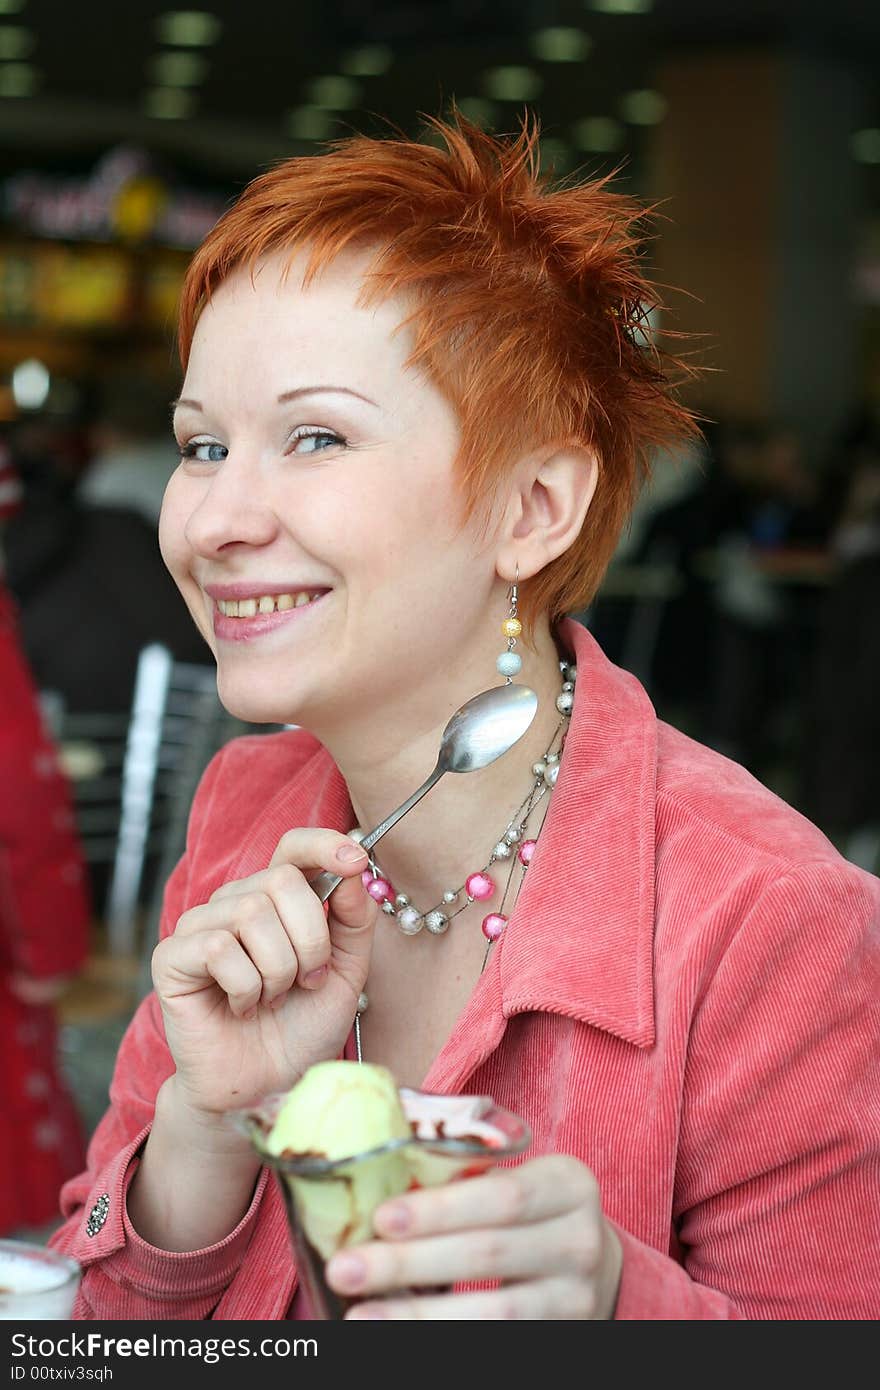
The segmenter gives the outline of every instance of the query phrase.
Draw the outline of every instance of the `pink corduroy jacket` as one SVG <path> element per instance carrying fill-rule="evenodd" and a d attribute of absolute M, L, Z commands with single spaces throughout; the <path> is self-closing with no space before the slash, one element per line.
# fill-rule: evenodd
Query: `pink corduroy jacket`
<path fill-rule="evenodd" d="M 616 1316 L 621 1319 L 866 1319 L 880 1317 L 880 882 L 844 861 L 818 830 L 733 764 L 659 722 L 639 682 L 609 663 L 585 629 L 566 621 L 560 635 L 580 668 L 574 712 L 556 790 L 512 919 L 424 1084 L 428 1089 L 489 1094 L 525 1118 L 534 1134 L 531 1152 L 576 1155 L 598 1175 L 606 1212 L 621 1236 L 625 1261 Z M 145 1244 L 128 1222 L 125 1196 L 151 1123 L 157 1089 L 173 1069 L 155 996 L 142 1003 L 120 1048 L 108 1112 L 92 1138 L 88 1170 L 62 1191 L 66 1223 L 52 1240 L 86 1267 L 76 1316 L 85 1319 L 277 1319 L 287 1317 L 297 1283 L 280 1196 L 264 1171 L 247 1214 L 227 1239 L 201 1252 L 167 1253 Z M 264 869 L 284 830 L 307 823 L 348 830 L 354 822 L 345 784 L 328 754 L 309 734 L 295 731 L 234 741 L 210 765 L 194 801 L 186 854 L 169 882 L 161 931 L 171 932 L 184 909 L 205 901 L 217 886 Z"/>

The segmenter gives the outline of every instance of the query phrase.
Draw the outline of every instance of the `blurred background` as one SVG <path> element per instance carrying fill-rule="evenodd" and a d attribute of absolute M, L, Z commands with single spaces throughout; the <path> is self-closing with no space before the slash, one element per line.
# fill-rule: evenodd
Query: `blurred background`
<path fill-rule="evenodd" d="M 167 411 L 179 383 L 172 336 L 179 283 L 193 248 L 250 177 L 282 157 L 315 153 L 323 140 L 356 131 L 382 135 L 389 121 L 413 135 L 454 100 L 469 118 L 497 132 L 512 131 L 526 105 L 541 116 L 543 163 L 570 181 L 615 172 L 619 188 L 661 207 L 647 258 L 669 306 L 655 316 L 654 330 L 687 333 L 704 373 L 687 398 L 705 417 L 705 444 L 680 457 L 661 457 L 587 622 L 611 657 L 640 676 L 663 717 L 738 760 L 819 825 L 851 859 L 876 871 L 880 846 L 880 650 L 874 627 L 880 548 L 880 7 L 865 0 L 351 0 L 300 0 L 295 6 L 214 0 L 206 10 L 170 11 L 162 1 L 0 0 L 0 495 L 6 575 L 33 684 L 67 776 L 93 911 L 88 960 L 59 1004 L 61 1060 L 88 1133 L 103 1110 L 116 1042 L 144 989 L 162 882 L 180 849 L 192 787 L 213 749 L 240 729 L 217 707 L 210 667 L 157 554 L 155 527 L 164 484 L 175 463 Z"/>

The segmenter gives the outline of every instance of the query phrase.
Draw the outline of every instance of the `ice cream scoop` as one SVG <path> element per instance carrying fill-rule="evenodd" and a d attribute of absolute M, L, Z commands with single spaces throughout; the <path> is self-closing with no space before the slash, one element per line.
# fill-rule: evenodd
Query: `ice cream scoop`
<path fill-rule="evenodd" d="M 266 1151 L 280 1159 L 356 1160 L 320 1177 L 294 1176 L 287 1166 L 285 1177 L 292 1190 L 308 1240 L 326 1261 L 337 1248 L 367 1240 L 372 1234 L 372 1213 L 381 1202 L 408 1189 L 411 1179 L 402 1144 L 413 1137 L 392 1074 L 381 1066 L 328 1060 L 310 1068 L 284 1101 L 266 1142 Z"/>
<path fill-rule="evenodd" d="M 391 1073 L 379 1065 L 333 1060 L 313 1065 L 289 1093 L 267 1097 L 259 1107 L 243 1113 L 239 1120 L 267 1165 L 276 1171 L 286 1203 L 297 1261 L 316 1316 L 342 1318 L 350 1303 L 327 1286 L 323 1265 L 338 1249 L 373 1239 L 373 1214 L 380 1203 L 413 1187 L 435 1186 L 482 1171 L 491 1164 L 522 1152 L 530 1140 L 529 1129 L 518 1117 L 496 1106 L 490 1098 L 470 1095 L 448 1096 L 398 1088 Z"/>

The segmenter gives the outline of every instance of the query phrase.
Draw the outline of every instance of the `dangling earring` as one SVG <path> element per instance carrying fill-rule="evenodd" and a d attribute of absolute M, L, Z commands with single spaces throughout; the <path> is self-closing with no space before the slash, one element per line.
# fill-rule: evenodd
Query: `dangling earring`
<path fill-rule="evenodd" d="M 502 635 L 507 638 L 507 649 L 498 656 L 496 666 L 498 672 L 506 678 L 506 683 L 510 684 L 512 680 L 521 670 L 522 660 L 515 650 L 517 638 L 522 634 L 522 624 L 518 616 L 518 565 L 517 563 L 515 579 L 509 590 L 509 612 L 507 618 L 501 623 Z"/>

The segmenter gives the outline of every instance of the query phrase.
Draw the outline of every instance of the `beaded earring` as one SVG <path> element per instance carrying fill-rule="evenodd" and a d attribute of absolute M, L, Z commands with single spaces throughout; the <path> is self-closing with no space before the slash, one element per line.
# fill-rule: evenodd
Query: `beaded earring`
<path fill-rule="evenodd" d="M 504 676 L 507 684 L 511 683 L 514 676 L 518 675 L 522 666 L 522 659 L 515 650 L 517 639 L 522 634 L 522 624 L 518 616 L 518 566 L 516 567 L 516 577 L 509 590 L 509 599 L 510 603 L 508 616 L 501 624 L 502 635 L 507 638 L 507 648 L 497 657 L 496 668 L 500 674 Z"/>

